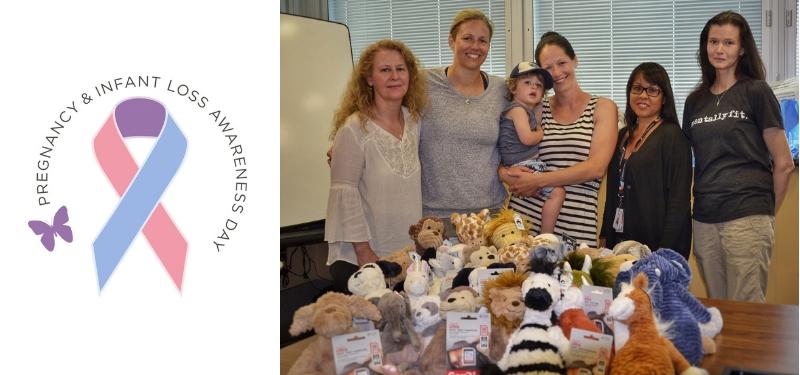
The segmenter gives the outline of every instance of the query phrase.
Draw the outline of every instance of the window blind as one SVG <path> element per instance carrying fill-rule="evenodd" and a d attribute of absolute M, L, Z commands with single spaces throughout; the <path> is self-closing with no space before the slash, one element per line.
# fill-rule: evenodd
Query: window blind
<path fill-rule="evenodd" d="M 346 24 L 349 28 L 354 62 L 358 61 L 361 51 L 368 45 L 378 40 L 386 38 L 397 39 L 409 46 L 425 68 L 445 66 L 452 62 L 452 52 L 448 45 L 449 28 L 453 17 L 461 10 L 467 8 L 477 8 L 486 14 L 494 23 L 494 31 L 488 56 L 481 69 L 497 76 L 505 77 L 505 37 L 504 0 L 475 0 L 469 1 L 439 0 L 329 0 L 329 20 Z"/>
<path fill-rule="evenodd" d="M 611 98 L 615 101 L 620 111 L 624 111 L 626 100 L 625 89 L 630 72 L 641 62 L 652 61 L 661 64 L 669 74 L 673 87 L 679 119 L 682 118 L 683 105 L 687 96 L 699 82 L 700 70 L 697 60 L 700 33 L 706 22 L 716 14 L 724 10 L 732 10 L 740 13 L 746 18 L 753 32 L 757 46 L 761 49 L 761 0 L 734 1 L 714 0 L 702 1 L 680 0 L 669 1 L 617 0 L 534 0 L 533 13 L 534 38 L 538 44 L 538 38 L 546 31 L 557 31 L 570 41 L 579 59 L 579 65 L 576 75 L 583 89 L 590 93 Z"/>

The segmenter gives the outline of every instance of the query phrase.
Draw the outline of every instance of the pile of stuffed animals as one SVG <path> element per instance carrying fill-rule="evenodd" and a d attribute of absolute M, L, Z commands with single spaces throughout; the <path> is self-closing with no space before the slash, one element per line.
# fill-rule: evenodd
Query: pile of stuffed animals
<path fill-rule="evenodd" d="M 528 226 L 511 210 L 507 209 L 490 218 L 488 210 L 469 214 L 453 214 L 450 219 L 455 228 L 458 241 L 443 238 L 444 224 L 440 218 L 426 217 L 410 227 L 409 234 L 415 243 L 373 263 L 365 264 L 349 279 L 348 288 L 352 295 L 330 292 L 296 312 L 290 332 L 294 336 L 313 329 L 318 336 L 294 364 L 289 374 L 335 374 L 330 337 L 356 331 L 353 318 L 369 319 L 380 332 L 384 362 L 393 365 L 400 374 L 446 374 L 446 312 L 476 312 L 485 308 L 491 317 L 488 357 L 490 363 L 480 369 L 483 374 L 566 373 L 564 358 L 568 350 L 571 331 L 576 328 L 597 332 L 602 332 L 583 309 L 584 297 L 579 287 L 586 284 L 613 288 L 615 298 L 608 309 L 608 316 L 613 320 L 615 348 L 607 374 L 704 374 L 698 367 L 704 355 L 715 352 L 714 337 L 722 329 L 722 316 L 716 308 L 706 308 L 687 290 L 692 276 L 688 263 L 681 255 L 670 249 L 652 250 L 634 241 L 623 242 L 612 249 L 568 248 L 554 234 L 530 235 Z M 477 280 L 481 269 L 511 269 L 481 283 Z"/>

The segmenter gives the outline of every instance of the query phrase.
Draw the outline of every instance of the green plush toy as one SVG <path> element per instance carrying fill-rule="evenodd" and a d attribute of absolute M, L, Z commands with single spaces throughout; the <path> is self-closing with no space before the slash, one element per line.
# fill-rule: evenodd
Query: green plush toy
<path fill-rule="evenodd" d="M 593 261 L 588 254 L 581 254 L 575 251 L 567 253 L 562 264 L 562 268 L 571 269 L 573 276 L 573 286 L 580 287 L 585 284 L 608 287 L 614 287 L 614 277 L 610 270 L 612 264 L 601 258 Z"/>

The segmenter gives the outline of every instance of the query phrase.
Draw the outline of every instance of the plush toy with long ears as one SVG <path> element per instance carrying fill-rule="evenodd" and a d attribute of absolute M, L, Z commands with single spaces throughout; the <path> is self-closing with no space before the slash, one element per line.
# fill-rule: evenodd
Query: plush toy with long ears
<path fill-rule="evenodd" d="M 406 272 L 408 268 L 412 263 L 411 254 L 416 252 L 413 244 L 398 250 L 394 251 L 388 255 L 379 258 L 379 261 L 386 262 L 387 265 L 392 264 L 397 266 L 391 266 L 391 271 L 385 275 L 386 282 L 389 288 L 389 289 L 401 291 L 403 282 L 406 277 Z M 399 270 L 399 272 L 394 272 L 394 270 Z"/>
<path fill-rule="evenodd" d="M 333 357 L 331 339 L 334 336 L 353 332 L 353 317 L 363 318 L 378 322 L 381 318 L 381 314 L 375 305 L 358 296 L 329 292 L 319 298 L 316 302 L 302 307 L 295 312 L 292 324 L 289 331 L 291 335 L 296 336 L 313 329 L 317 336 L 311 344 L 303 351 L 289 371 L 287 375 L 335 375 L 335 367 Z"/>
<path fill-rule="evenodd" d="M 375 303 L 386 293 L 391 292 L 387 287 L 386 277 L 391 277 L 400 273 L 397 264 L 378 260 L 376 263 L 368 263 L 364 265 L 357 271 L 351 275 L 348 281 L 348 290 L 353 294 L 362 297 Z"/>
<path fill-rule="evenodd" d="M 692 366 L 670 340 L 664 337 L 659 333 L 652 307 L 650 297 L 647 292 L 648 284 L 648 277 L 640 272 L 634 279 L 632 284 L 625 284 L 620 294 L 612 303 L 609 310 L 609 314 L 615 322 L 615 339 L 621 342 L 611 363 L 610 375 L 637 375 L 641 374 L 662 375 L 680 374 L 684 375 L 705 373 L 704 371 Z"/>
<path fill-rule="evenodd" d="M 403 285 L 406 293 L 411 300 L 427 295 L 433 281 L 432 278 L 432 272 L 428 263 L 428 262 L 422 260 L 420 256 L 416 253 L 411 253 L 412 262 L 407 271 L 406 278 Z"/>
<path fill-rule="evenodd" d="M 400 370 L 404 370 L 418 361 L 422 348 L 422 344 L 414 327 L 410 303 L 406 295 L 395 292 L 383 294 L 377 305 L 383 319 L 377 324 L 380 331 L 382 348 L 385 361 L 397 365 Z"/>

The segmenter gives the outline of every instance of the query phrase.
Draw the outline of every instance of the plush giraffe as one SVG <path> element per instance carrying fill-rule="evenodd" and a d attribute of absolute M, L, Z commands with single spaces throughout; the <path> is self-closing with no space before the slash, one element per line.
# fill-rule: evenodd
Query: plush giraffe
<path fill-rule="evenodd" d="M 467 214 L 452 213 L 450 219 L 455 228 L 460 243 L 468 245 L 487 246 L 488 242 L 484 234 L 484 226 L 489 216 L 489 209 L 483 209 L 477 214 L 473 213 Z"/>
<path fill-rule="evenodd" d="M 609 314 L 614 321 L 616 348 L 616 354 L 611 364 L 610 375 L 643 374 L 662 375 L 683 374 L 705 374 L 704 370 L 692 366 L 670 341 L 659 333 L 654 315 L 650 297 L 647 292 L 648 282 L 647 276 L 643 273 L 639 273 L 634 279 L 631 285 L 625 283 L 619 295 L 612 303 L 609 310 Z"/>

